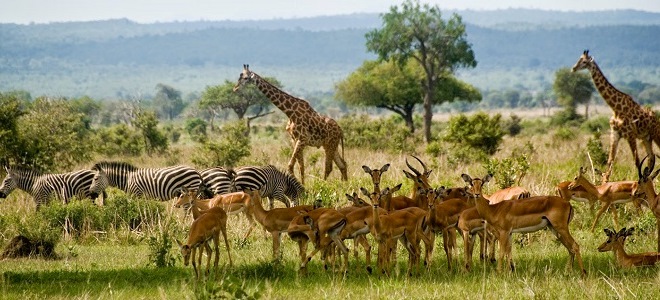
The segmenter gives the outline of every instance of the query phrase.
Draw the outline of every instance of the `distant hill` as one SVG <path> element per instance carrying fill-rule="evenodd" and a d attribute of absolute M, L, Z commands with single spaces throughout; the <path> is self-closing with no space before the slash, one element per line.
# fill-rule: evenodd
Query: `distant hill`
<path fill-rule="evenodd" d="M 201 92 L 205 86 L 219 84 L 226 79 L 234 81 L 243 63 L 251 64 L 254 70 L 264 75 L 278 77 L 287 90 L 302 93 L 332 90 L 333 85 L 361 65 L 364 60 L 376 58 L 366 51 L 364 34 L 382 24 L 378 14 L 354 14 L 350 15 L 258 21 L 211 21 L 141 24 L 126 20 L 117 20 L 24 25 L 0 24 L 0 90 L 25 89 L 36 95 L 44 94 L 70 96 L 87 95 L 98 98 L 109 98 L 151 94 L 158 83 L 168 84 L 186 93 Z M 459 72 L 462 77 L 481 88 L 494 89 L 521 86 L 532 89 L 548 84 L 557 68 L 571 66 L 584 49 L 590 49 L 608 76 L 616 80 L 630 80 L 634 78 L 660 84 L 657 73 L 660 63 L 660 14 L 637 11 L 569 12 L 512 9 L 493 11 L 457 11 L 467 25 L 468 40 L 472 43 L 478 63 L 478 68 Z M 500 82 L 492 77 L 504 78 Z M 639 74 L 656 74 L 652 77 Z"/>

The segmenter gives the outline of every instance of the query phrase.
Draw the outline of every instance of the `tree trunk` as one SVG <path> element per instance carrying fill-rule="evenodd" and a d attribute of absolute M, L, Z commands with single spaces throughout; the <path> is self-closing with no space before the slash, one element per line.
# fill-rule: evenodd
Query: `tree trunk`
<path fill-rule="evenodd" d="M 431 128 L 433 113 L 432 108 L 433 110 L 432 100 L 434 96 L 433 89 L 433 84 L 430 79 L 427 83 L 424 99 L 423 108 L 424 106 L 424 136 L 427 143 L 430 143 L 432 140 L 431 132 Z"/>

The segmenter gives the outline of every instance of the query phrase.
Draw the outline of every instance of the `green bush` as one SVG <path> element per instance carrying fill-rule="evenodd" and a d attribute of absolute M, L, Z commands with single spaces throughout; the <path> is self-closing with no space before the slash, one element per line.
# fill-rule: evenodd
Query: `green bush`
<path fill-rule="evenodd" d="M 177 227 L 173 217 L 169 215 L 164 224 L 160 222 L 149 238 L 148 242 L 149 248 L 149 256 L 148 258 L 150 263 L 157 267 L 170 267 L 175 265 L 177 256 L 176 252 L 172 251 L 174 244 L 175 237 L 177 236 Z"/>
<path fill-rule="evenodd" d="M 517 135 L 521 132 L 523 128 L 521 124 L 522 120 L 521 118 L 514 114 L 512 114 L 508 120 L 503 121 L 503 125 L 502 125 L 507 134 L 512 137 Z"/>
<path fill-rule="evenodd" d="M 103 127 L 97 131 L 97 136 L 96 151 L 107 156 L 138 156 L 142 153 L 141 138 L 140 134 L 123 123 L 109 127 Z"/>
<path fill-rule="evenodd" d="M 568 141 L 573 140 L 576 138 L 576 134 L 574 129 L 566 127 L 560 127 L 554 134 L 554 139 L 556 139 L 564 141 Z"/>
<path fill-rule="evenodd" d="M 190 135 L 191 139 L 196 142 L 204 142 L 207 138 L 207 122 L 199 118 L 195 118 L 191 119 L 187 119 L 185 127 L 186 132 Z"/>
<path fill-rule="evenodd" d="M 95 205 L 89 201 L 79 201 L 74 199 L 67 204 L 64 204 L 58 201 L 53 201 L 48 205 L 42 207 L 37 213 L 43 217 L 48 222 L 49 226 L 56 228 L 60 228 L 69 235 L 73 237 L 79 237 L 93 231 L 103 231 L 107 229 L 108 224 L 103 211 L 101 207 Z"/>
<path fill-rule="evenodd" d="M 157 201 L 138 198 L 136 199 L 129 196 L 122 192 L 110 194 L 104 207 L 105 217 L 111 229 L 128 228 L 134 230 L 140 230 L 146 228 L 154 228 L 158 223 L 166 214 L 166 210 L 163 204 Z"/>
<path fill-rule="evenodd" d="M 483 112 L 479 112 L 469 117 L 463 114 L 450 118 L 448 126 L 441 137 L 443 141 L 452 144 L 454 149 L 464 149 L 465 147 L 481 151 L 487 155 L 492 155 L 496 153 L 505 133 L 501 126 L 501 115 L 497 114 L 492 117 Z"/>
<path fill-rule="evenodd" d="M 587 143 L 587 148 L 588 158 L 590 158 L 593 164 L 601 168 L 606 165 L 608 158 L 608 152 L 604 150 L 604 148 L 601 142 L 601 135 L 600 131 L 594 131 L 592 137 L 590 137 Z"/>
<path fill-rule="evenodd" d="M 550 122 L 551 126 L 573 126 L 577 127 L 584 122 L 584 116 L 578 114 L 573 110 L 561 110 L 553 115 Z"/>
<path fill-rule="evenodd" d="M 55 245 L 61 240 L 62 234 L 62 227 L 52 226 L 49 221 L 41 214 L 35 214 L 34 216 L 24 217 L 16 215 L 12 215 L 9 220 L 10 224 L 13 224 L 15 234 L 24 236 L 33 241 L 41 241 Z"/>
<path fill-rule="evenodd" d="M 227 166 L 229 167 L 237 165 L 240 160 L 246 157 L 250 156 L 250 140 L 249 135 L 246 135 L 247 127 L 243 121 L 240 120 L 235 122 L 226 124 L 222 129 L 220 137 L 217 138 L 218 142 L 209 141 L 203 141 L 191 159 L 194 164 L 201 166 Z"/>
<path fill-rule="evenodd" d="M 528 150 L 522 149 L 514 149 L 508 157 L 500 159 L 489 159 L 484 165 L 484 167 L 488 173 L 493 175 L 494 180 L 500 189 L 508 188 L 514 185 L 519 185 L 521 180 L 527 173 L 529 171 L 530 165 L 528 158 L 533 152 L 533 146 L 529 144 L 525 146 Z"/>
<path fill-rule="evenodd" d="M 604 132 L 610 129 L 609 121 L 609 117 L 604 116 L 600 116 L 598 117 L 591 118 L 582 123 L 581 128 L 591 133 L 600 132 Z"/>
<path fill-rule="evenodd" d="M 354 148 L 364 148 L 379 151 L 388 151 L 393 153 L 412 152 L 421 140 L 417 135 L 411 134 L 400 116 L 394 115 L 387 118 L 372 119 L 367 115 L 362 115 L 358 116 L 352 115 L 339 119 L 338 122 L 343 131 L 344 137 L 344 146 Z"/>

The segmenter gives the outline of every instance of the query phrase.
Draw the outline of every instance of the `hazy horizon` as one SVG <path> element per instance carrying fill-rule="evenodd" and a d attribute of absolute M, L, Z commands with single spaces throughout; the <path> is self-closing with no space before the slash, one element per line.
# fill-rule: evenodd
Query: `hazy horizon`
<path fill-rule="evenodd" d="M 225 21 L 264 20 L 302 18 L 360 13 L 386 13 L 391 6 L 402 4 L 403 0 L 369 0 L 351 1 L 343 0 L 327 1 L 309 0 L 304 1 L 292 0 L 256 0 L 239 2 L 220 0 L 171 0 L 160 2 L 144 0 L 61 0 L 57 1 L 37 0 L 0 0 L 0 4 L 4 9 L 0 11 L 0 23 L 11 23 L 20 24 L 121 19 L 125 18 L 140 23 L 148 23 L 186 21 Z M 563 0 L 546 1 L 534 0 L 434 0 L 419 2 L 438 6 L 445 10 L 468 10 L 537 9 L 555 11 L 577 11 L 635 10 L 651 12 L 660 12 L 660 1 L 636 0 L 621 1 L 617 0 L 585 1 Z"/>

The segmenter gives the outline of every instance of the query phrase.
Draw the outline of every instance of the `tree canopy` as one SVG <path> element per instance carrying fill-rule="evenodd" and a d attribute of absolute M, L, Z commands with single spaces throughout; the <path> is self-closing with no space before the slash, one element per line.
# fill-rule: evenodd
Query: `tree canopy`
<path fill-rule="evenodd" d="M 415 105 L 423 103 L 423 88 L 421 83 L 424 79 L 424 73 L 419 64 L 410 59 L 403 65 L 390 61 L 365 61 L 362 66 L 336 85 L 336 93 L 335 97 L 350 105 L 363 106 L 370 106 L 387 109 L 401 116 L 410 130 L 414 133 L 413 115 Z M 445 74 L 438 80 L 433 105 L 453 101 L 457 99 L 472 101 L 481 99 L 481 94 L 476 88 L 455 78 L 450 74 Z"/>
<path fill-rule="evenodd" d="M 590 75 L 587 73 L 577 73 L 573 72 L 568 68 L 561 68 L 555 72 L 555 80 L 553 84 L 553 90 L 557 97 L 558 103 L 565 108 L 565 113 L 572 115 L 576 115 L 576 108 L 578 104 L 586 104 L 588 110 L 588 104 L 595 90 L 595 88 L 592 83 Z M 588 117 L 587 111 L 584 117 Z"/>
<path fill-rule="evenodd" d="M 459 67 L 475 67 L 477 63 L 471 45 L 466 38 L 466 30 L 460 16 L 454 13 L 446 22 L 442 17 L 439 7 L 426 4 L 422 5 L 416 0 L 406 0 L 400 6 L 392 6 L 389 12 L 381 16 L 383 20 L 383 28 L 371 31 L 366 34 L 366 44 L 369 51 L 378 54 L 380 60 L 387 60 L 392 59 L 401 64 L 405 63 L 408 59 L 413 59 L 423 68 L 425 79 L 422 84 L 423 89 L 424 119 L 424 134 L 427 142 L 431 141 L 431 122 L 433 113 L 432 108 L 435 97 L 436 87 L 443 74 L 452 73 Z"/>

